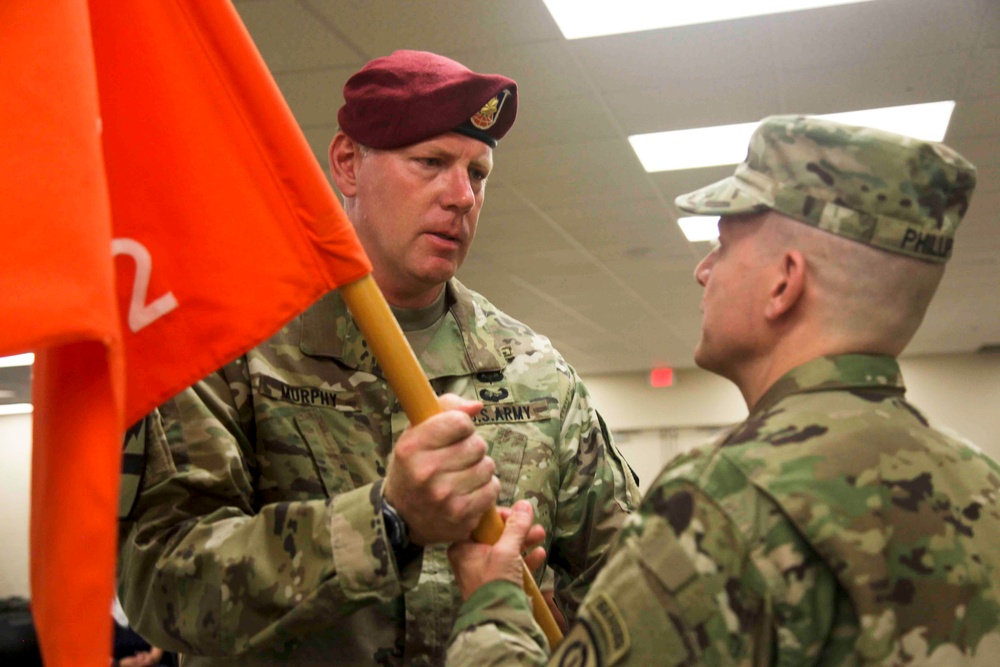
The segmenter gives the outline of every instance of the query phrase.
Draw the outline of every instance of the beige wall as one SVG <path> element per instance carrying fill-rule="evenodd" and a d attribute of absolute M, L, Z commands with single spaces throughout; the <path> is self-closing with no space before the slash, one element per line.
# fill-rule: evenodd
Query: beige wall
<path fill-rule="evenodd" d="M 616 436 L 623 454 L 639 475 L 643 490 L 667 461 L 679 452 L 710 438 L 715 428 L 741 421 L 748 414 L 741 395 L 731 383 L 699 369 L 676 370 L 674 385 L 667 388 L 650 388 L 646 373 L 584 378 L 597 407 Z M 908 397 L 937 427 L 957 433 L 970 440 L 996 459 L 1000 461 L 1000 354 L 964 354 L 908 358 L 901 361 Z"/>
<path fill-rule="evenodd" d="M 903 360 L 901 364 L 908 391 L 908 399 L 925 414 L 935 426 L 952 430 L 970 440 L 996 459 L 1000 461 L 1000 354 L 968 354 L 964 355 L 930 356 Z"/>

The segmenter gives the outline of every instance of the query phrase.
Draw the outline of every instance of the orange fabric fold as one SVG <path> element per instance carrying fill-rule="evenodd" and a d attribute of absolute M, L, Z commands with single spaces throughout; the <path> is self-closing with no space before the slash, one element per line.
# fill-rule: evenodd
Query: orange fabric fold
<path fill-rule="evenodd" d="M 0 272 L 0 355 L 38 350 L 33 383 L 34 412 L 31 517 L 31 571 L 32 607 L 46 665 L 106 667 L 110 654 L 118 479 L 123 430 L 156 405 L 261 341 L 331 289 L 366 276 L 372 269 L 334 194 L 233 7 L 223 0 L 164 0 L 122 3 L 117 0 L 8 0 L 0 4 L 0 89 L 6 92 L 0 111 L 0 223 L 7 246 Z"/>

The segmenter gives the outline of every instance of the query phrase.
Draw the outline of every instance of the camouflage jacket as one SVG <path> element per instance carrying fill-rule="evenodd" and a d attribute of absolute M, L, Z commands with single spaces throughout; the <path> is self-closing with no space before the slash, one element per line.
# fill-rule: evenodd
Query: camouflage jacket
<path fill-rule="evenodd" d="M 639 511 L 626 524 L 607 564 L 583 603 L 576 623 L 549 664 L 600 665 L 942 665 L 993 665 L 1000 654 L 1000 467 L 970 445 L 933 429 L 907 401 L 897 363 L 888 356 L 844 355 L 817 359 L 792 370 L 771 387 L 746 420 L 715 442 L 673 460 L 649 489 Z M 463 605 L 448 654 L 449 665 L 545 664 L 544 639 L 528 614 L 524 594 L 512 584 L 496 581 L 482 588 Z"/>
<path fill-rule="evenodd" d="M 126 477 L 123 487 L 139 488 L 134 504 L 125 497 L 119 591 L 132 624 L 155 645 L 182 652 L 190 665 L 419 665 L 443 663 L 446 642 L 460 602 L 443 547 L 430 547 L 400 569 L 387 542 L 379 506 L 380 485 L 394 444 L 408 422 L 338 294 L 334 291 L 263 344 L 167 402 L 129 432 L 125 465 L 142 475 Z M 585 386 L 548 341 L 454 280 L 449 285 L 450 312 L 419 359 L 435 390 L 484 400 L 485 406 L 476 422 L 494 457 L 502 487 L 500 504 L 530 498 L 549 534 L 550 564 L 557 574 L 557 597 L 570 615 L 578 607 L 616 533 L 639 500 L 635 482 L 590 403 Z"/>

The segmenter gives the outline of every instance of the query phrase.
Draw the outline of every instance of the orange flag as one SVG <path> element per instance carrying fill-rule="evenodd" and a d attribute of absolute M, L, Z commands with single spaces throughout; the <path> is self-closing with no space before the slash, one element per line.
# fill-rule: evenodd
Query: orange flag
<path fill-rule="evenodd" d="M 123 429 L 170 396 L 269 336 L 328 290 L 366 276 L 372 269 L 325 178 L 232 6 L 221 0 L 159 0 L 150 3 L 107 0 L 5 0 L 0 6 L 0 135 L 0 221 L 6 246 L 0 270 L 0 355 L 35 349 L 31 535 L 32 606 L 46 665 L 107 666 L 110 654 L 110 611 L 114 570 L 118 476 Z"/>

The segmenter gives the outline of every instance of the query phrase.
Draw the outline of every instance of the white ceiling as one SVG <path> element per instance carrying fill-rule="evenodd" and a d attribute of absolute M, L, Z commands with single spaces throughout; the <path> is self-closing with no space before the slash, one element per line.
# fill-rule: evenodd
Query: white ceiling
<path fill-rule="evenodd" d="M 236 0 L 237 7 L 324 169 L 345 80 L 368 60 L 402 48 L 431 50 L 454 58 L 478 71 L 504 73 L 519 82 L 519 119 L 498 149 L 475 245 L 459 275 L 464 282 L 550 338 L 580 372 L 588 375 L 647 370 L 654 365 L 690 366 L 700 328 L 699 291 L 691 272 L 709 244 L 687 242 L 676 224 L 675 196 L 732 173 L 729 166 L 647 175 L 626 140 L 629 134 L 753 121 L 774 113 L 825 113 L 951 99 L 958 101 L 946 141 L 979 166 L 980 183 L 935 304 L 908 354 L 971 351 L 1000 340 L 1000 0 L 888 0 L 718 23 L 572 41 L 565 40 L 540 0 Z"/>

